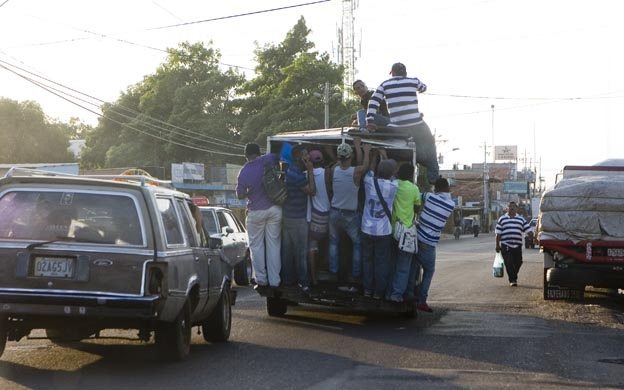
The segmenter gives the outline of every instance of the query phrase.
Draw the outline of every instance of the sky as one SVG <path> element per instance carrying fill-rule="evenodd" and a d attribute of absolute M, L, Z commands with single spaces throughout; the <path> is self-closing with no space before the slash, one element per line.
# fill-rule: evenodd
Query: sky
<path fill-rule="evenodd" d="M 554 183 L 555 174 L 566 165 L 590 165 L 608 158 L 622 158 L 624 117 L 621 113 L 624 102 L 624 23 L 620 23 L 624 2 L 613 0 L 578 1 L 574 0 L 385 0 L 355 0 L 356 79 L 363 79 L 372 89 L 387 78 L 392 62 L 404 62 L 409 76 L 417 77 L 429 87 L 419 98 L 420 108 L 438 141 L 438 150 L 444 157 L 442 168 L 450 168 L 453 163 L 468 164 L 492 160 L 490 145 L 517 145 L 520 169 L 533 163 L 548 185 Z M 169 0 L 55 0 L 0 0 L 0 59 L 105 101 L 115 101 L 125 89 L 153 73 L 166 57 L 165 49 L 182 41 L 209 42 L 222 53 L 222 67 L 235 66 L 252 78 L 255 46 L 281 42 L 300 17 L 304 16 L 317 51 L 330 53 L 336 60 L 337 31 L 342 19 L 342 0 L 333 0 L 298 6 L 315 0 L 211 1 Z M 48 116 L 66 122 L 72 116 L 96 125 L 97 116 L 63 100 L 0 68 L 0 96 L 20 101 L 36 100 Z M 204 22 L 166 28 L 157 28 L 197 21 Z M 258 11 L 290 7 L 265 13 Z M 204 21 L 244 14 L 250 15 Z"/>

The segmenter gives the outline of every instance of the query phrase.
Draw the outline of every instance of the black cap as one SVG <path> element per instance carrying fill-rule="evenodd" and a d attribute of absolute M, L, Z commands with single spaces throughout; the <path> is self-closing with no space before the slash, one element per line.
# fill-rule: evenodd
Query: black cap
<path fill-rule="evenodd" d="M 393 64 L 391 70 L 390 74 L 399 75 L 406 75 L 406 68 L 404 64 L 399 62 Z"/>
<path fill-rule="evenodd" d="M 249 143 L 245 145 L 244 154 L 246 155 L 244 156 L 260 155 L 260 148 L 258 144 L 254 143 Z"/>

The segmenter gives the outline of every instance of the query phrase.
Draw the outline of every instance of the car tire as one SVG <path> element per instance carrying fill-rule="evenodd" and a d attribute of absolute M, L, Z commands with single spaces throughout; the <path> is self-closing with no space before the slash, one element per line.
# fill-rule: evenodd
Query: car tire
<path fill-rule="evenodd" d="M 251 274 L 251 261 L 249 253 L 247 253 L 243 261 L 237 264 L 234 268 L 234 280 L 237 286 L 247 286 L 250 284 Z"/>
<path fill-rule="evenodd" d="M 161 357 L 166 360 L 179 361 L 183 360 L 190 353 L 191 335 L 191 327 L 192 329 L 190 306 L 187 301 L 172 323 L 164 322 L 160 323 L 155 333 L 155 342 Z"/>
<path fill-rule="evenodd" d="M 288 301 L 280 298 L 272 297 L 267 297 L 266 302 L 267 312 L 269 316 L 278 317 L 285 315 L 287 311 L 288 305 Z"/>
<path fill-rule="evenodd" d="M 7 338 L 7 319 L 2 317 L 0 317 L 0 357 L 1 357 L 5 349 Z"/>
<path fill-rule="evenodd" d="M 548 269 L 546 268 L 544 268 L 543 275 L 543 298 L 546 302 L 546 300 L 551 300 L 548 296 L 548 288 L 547 273 Z"/>
<path fill-rule="evenodd" d="M 222 292 L 219 301 L 210 316 L 206 319 L 202 325 L 202 332 L 204 340 L 208 342 L 224 342 L 229 339 L 231 331 L 231 295 L 229 285 Z"/>

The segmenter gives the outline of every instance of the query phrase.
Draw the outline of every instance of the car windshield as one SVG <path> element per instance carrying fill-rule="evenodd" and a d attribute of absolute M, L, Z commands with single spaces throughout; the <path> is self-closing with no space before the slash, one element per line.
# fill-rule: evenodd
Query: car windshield
<path fill-rule="evenodd" d="M 61 237 L 68 239 L 74 238 L 76 242 L 86 242 L 125 245 L 143 245 L 143 236 L 135 202 L 130 196 L 84 192 L 74 192 L 27 190 L 5 192 L 0 199 L 0 239 L 15 239 L 53 241 Z"/>

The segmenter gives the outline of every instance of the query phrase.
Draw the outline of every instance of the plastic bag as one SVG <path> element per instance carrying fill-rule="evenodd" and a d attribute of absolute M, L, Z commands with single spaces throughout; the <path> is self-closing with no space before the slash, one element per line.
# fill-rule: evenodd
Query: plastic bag
<path fill-rule="evenodd" d="M 493 265 L 493 276 L 497 278 L 501 278 L 504 277 L 504 263 L 502 254 L 499 252 L 500 253 L 496 253 L 496 254 Z"/>

